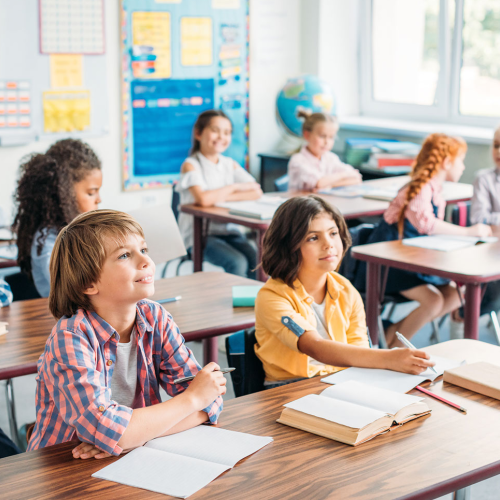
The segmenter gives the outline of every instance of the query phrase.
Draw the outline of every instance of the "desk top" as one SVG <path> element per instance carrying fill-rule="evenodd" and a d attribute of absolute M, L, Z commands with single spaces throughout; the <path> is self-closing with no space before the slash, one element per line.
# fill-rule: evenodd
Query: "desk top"
<path fill-rule="evenodd" d="M 483 283 L 495 280 L 500 278 L 500 241 L 493 243 L 485 243 L 454 251 L 446 252 L 404 245 L 401 241 L 390 241 L 352 247 L 352 257 L 362 260 L 414 272 L 436 275 L 463 283 Z"/>
<path fill-rule="evenodd" d="M 253 326 L 255 322 L 254 309 L 250 307 L 232 308 L 232 285 L 255 285 L 256 281 L 225 273 L 217 272 L 201 273 L 171 278 L 156 281 L 153 300 L 182 295 L 181 301 L 164 304 L 165 308 L 171 313 L 184 337 L 189 341 L 229 333 Z M 0 308 L 0 321 L 5 321 L 9 323 L 7 334 L 0 336 L 0 380 L 36 372 L 36 363 L 45 346 L 46 340 L 56 322 L 48 310 L 48 298 L 14 302 L 8 307 Z"/>
<path fill-rule="evenodd" d="M 389 202 L 358 197 L 350 198 L 320 194 L 317 194 L 329 203 L 337 207 L 345 218 L 349 219 L 383 214 L 389 205 Z M 231 222 L 255 229 L 266 229 L 272 220 L 261 220 L 249 217 L 233 215 L 229 213 L 229 209 L 220 207 L 202 207 L 192 204 L 180 206 L 181 211 L 196 216 L 210 219 L 218 222 L 227 223 Z M 449 203 L 468 200 L 473 196 L 473 185 L 458 183 L 446 183 L 443 190 L 443 197 Z M 410 176 L 398 176 L 394 177 L 365 181 L 364 184 L 377 187 L 381 189 L 392 187 L 400 188 L 409 181 Z M 293 192 L 277 192 L 269 193 L 270 196 L 278 196 L 288 198 L 295 196 L 308 195 L 312 193 L 303 191 Z"/>
<path fill-rule="evenodd" d="M 417 419 L 357 447 L 350 446 L 276 423 L 285 403 L 310 393 L 319 393 L 327 387 L 316 378 L 225 402 L 219 425 L 223 428 L 273 437 L 274 442 L 247 458 L 190 498 L 216 498 L 220 500 L 239 498 L 279 499 L 284 498 L 346 499 L 371 500 L 395 498 L 434 498 L 500 473 L 500 401 L 442 382 L 432 386 L 431 390 L 467 408 L 466 415 L 434 399 L 424 397 L 432 410 L 432 415 Z M 109 464 L 114 459 L 75 461 L 71 456 L 72 442 L 0 460 L 0 498 L 70 499 L 75 498 L 100 499 L 107 497 L 126 499 L 158 499 L 171 498 L 151 492 L 92 478 L 91 474 Z M 428 347 L 428 352 L 473 362 L 481 359 L 500 364 L 500 347 L 472 340 L 455 340 Z"/>

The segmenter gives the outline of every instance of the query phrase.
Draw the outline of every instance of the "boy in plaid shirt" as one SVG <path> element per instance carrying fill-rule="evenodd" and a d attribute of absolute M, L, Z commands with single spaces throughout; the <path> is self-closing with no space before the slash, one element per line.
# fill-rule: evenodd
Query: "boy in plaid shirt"
<path fill-rule="evenodd" d="M 72 450 L 75 458 L 104 458 L 142 445 L 153 438 L 185 430 L 205 422 L 215 423 L 222 408 L 222 396 L 226 391 L 226 380 L 215 363 L 209 363 L 202 371 L 186 344 L 170 314 L 158 304 L 146 299 L 154 293 L 154 278 L 155 266 L 148 254 L 143 232 L 139 224 L 127 214 L 111 210 L 96 210 L 79 216 L 59 232 L 53 251 L 50 265 L 51 283 L 49 306 L 53 315 L 59 319 L 38 362 L 37 388 L 36 392 L 37 420 L 27 451 L 75 439 L 82 442 Z M 191 382 L 173 384 L 175 379 L 196 374 Z M 159 385 L 173 398 L 161 403 Z"/>

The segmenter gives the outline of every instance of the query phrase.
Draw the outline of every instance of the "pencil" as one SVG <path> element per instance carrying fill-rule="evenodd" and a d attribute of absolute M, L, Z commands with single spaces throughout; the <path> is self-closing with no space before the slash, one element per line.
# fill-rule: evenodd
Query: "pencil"
<path fill-rule="evenodd" d="M 452 402 L 443 398 L 432 392 L 420 386 L 416 386 L 416 389 L 422 392 L 427 395 L 447 404 L 463 412 L 463 413 L 467 413 L 467 410 L 459 405 Z"/>

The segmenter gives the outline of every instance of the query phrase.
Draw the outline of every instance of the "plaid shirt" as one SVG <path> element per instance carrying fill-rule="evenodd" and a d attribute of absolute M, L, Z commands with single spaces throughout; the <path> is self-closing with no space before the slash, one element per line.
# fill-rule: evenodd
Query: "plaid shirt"
<path fill-rule="evenodd" d="M 37 421 L 28 447 L 29 451 L 72 440 L 76 437 L 114 455 L 119 455 L 122 451 L 118 444 L 131 418 L 132 409 L 113 401 L 110 387 L 116 358 L 119 335 L 111 326 L 95 313 L 79 309 L 74 316 L 61 318 L 54 328 L 46 344 L 45 350 L 39 359 L 36 395 Z M 172 318 L 162 306 L 149 300 L 142 300 L 137 305 L 136 325 L 138 350 L 137 363 L 137 385 L 141 392 L 138 407 L 150 406 L 161 402 L 158 383 L 172 397 L 188 388 L 188 383 L 174 385 L 173 381 L 177 378 L 196 374 L 200 368 L 191 351 L 184 345 L 184 340 Z M 203 410 L 207 413 L 211 423 L 215 423 L 222 408 L 222 398 L 218 397 L 213 403 Z"/>
<path fill-rule="evenodd" d="M 13 299 L 13 295 L 9 285 L 2 279 L 0 279 L 0 307 L 7 306 L 11 303 Z"/>

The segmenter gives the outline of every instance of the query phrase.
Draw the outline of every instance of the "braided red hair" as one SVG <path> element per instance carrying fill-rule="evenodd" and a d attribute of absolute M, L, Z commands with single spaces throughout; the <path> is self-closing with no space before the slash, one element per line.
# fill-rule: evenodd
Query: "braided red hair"
<path fill-rule="evenodd" d="M 423 186 L 429 182 L 442 168 L 445 160 L 455 161 L 458 155 L 466 152 L 467 148 L 465 141 L 461 138 L 448 136 L 444 134 L 436 133 L 428 136 L 425 140 L 413 166 L 411 177 L 412 177 L 407 189 L 406 195 L 406 199 L 401 210 L 398 221 L 398 230 L 401 239 L 403 234 L 405 214 L 407 208 L 409 204 L 420 192 Z"/>

